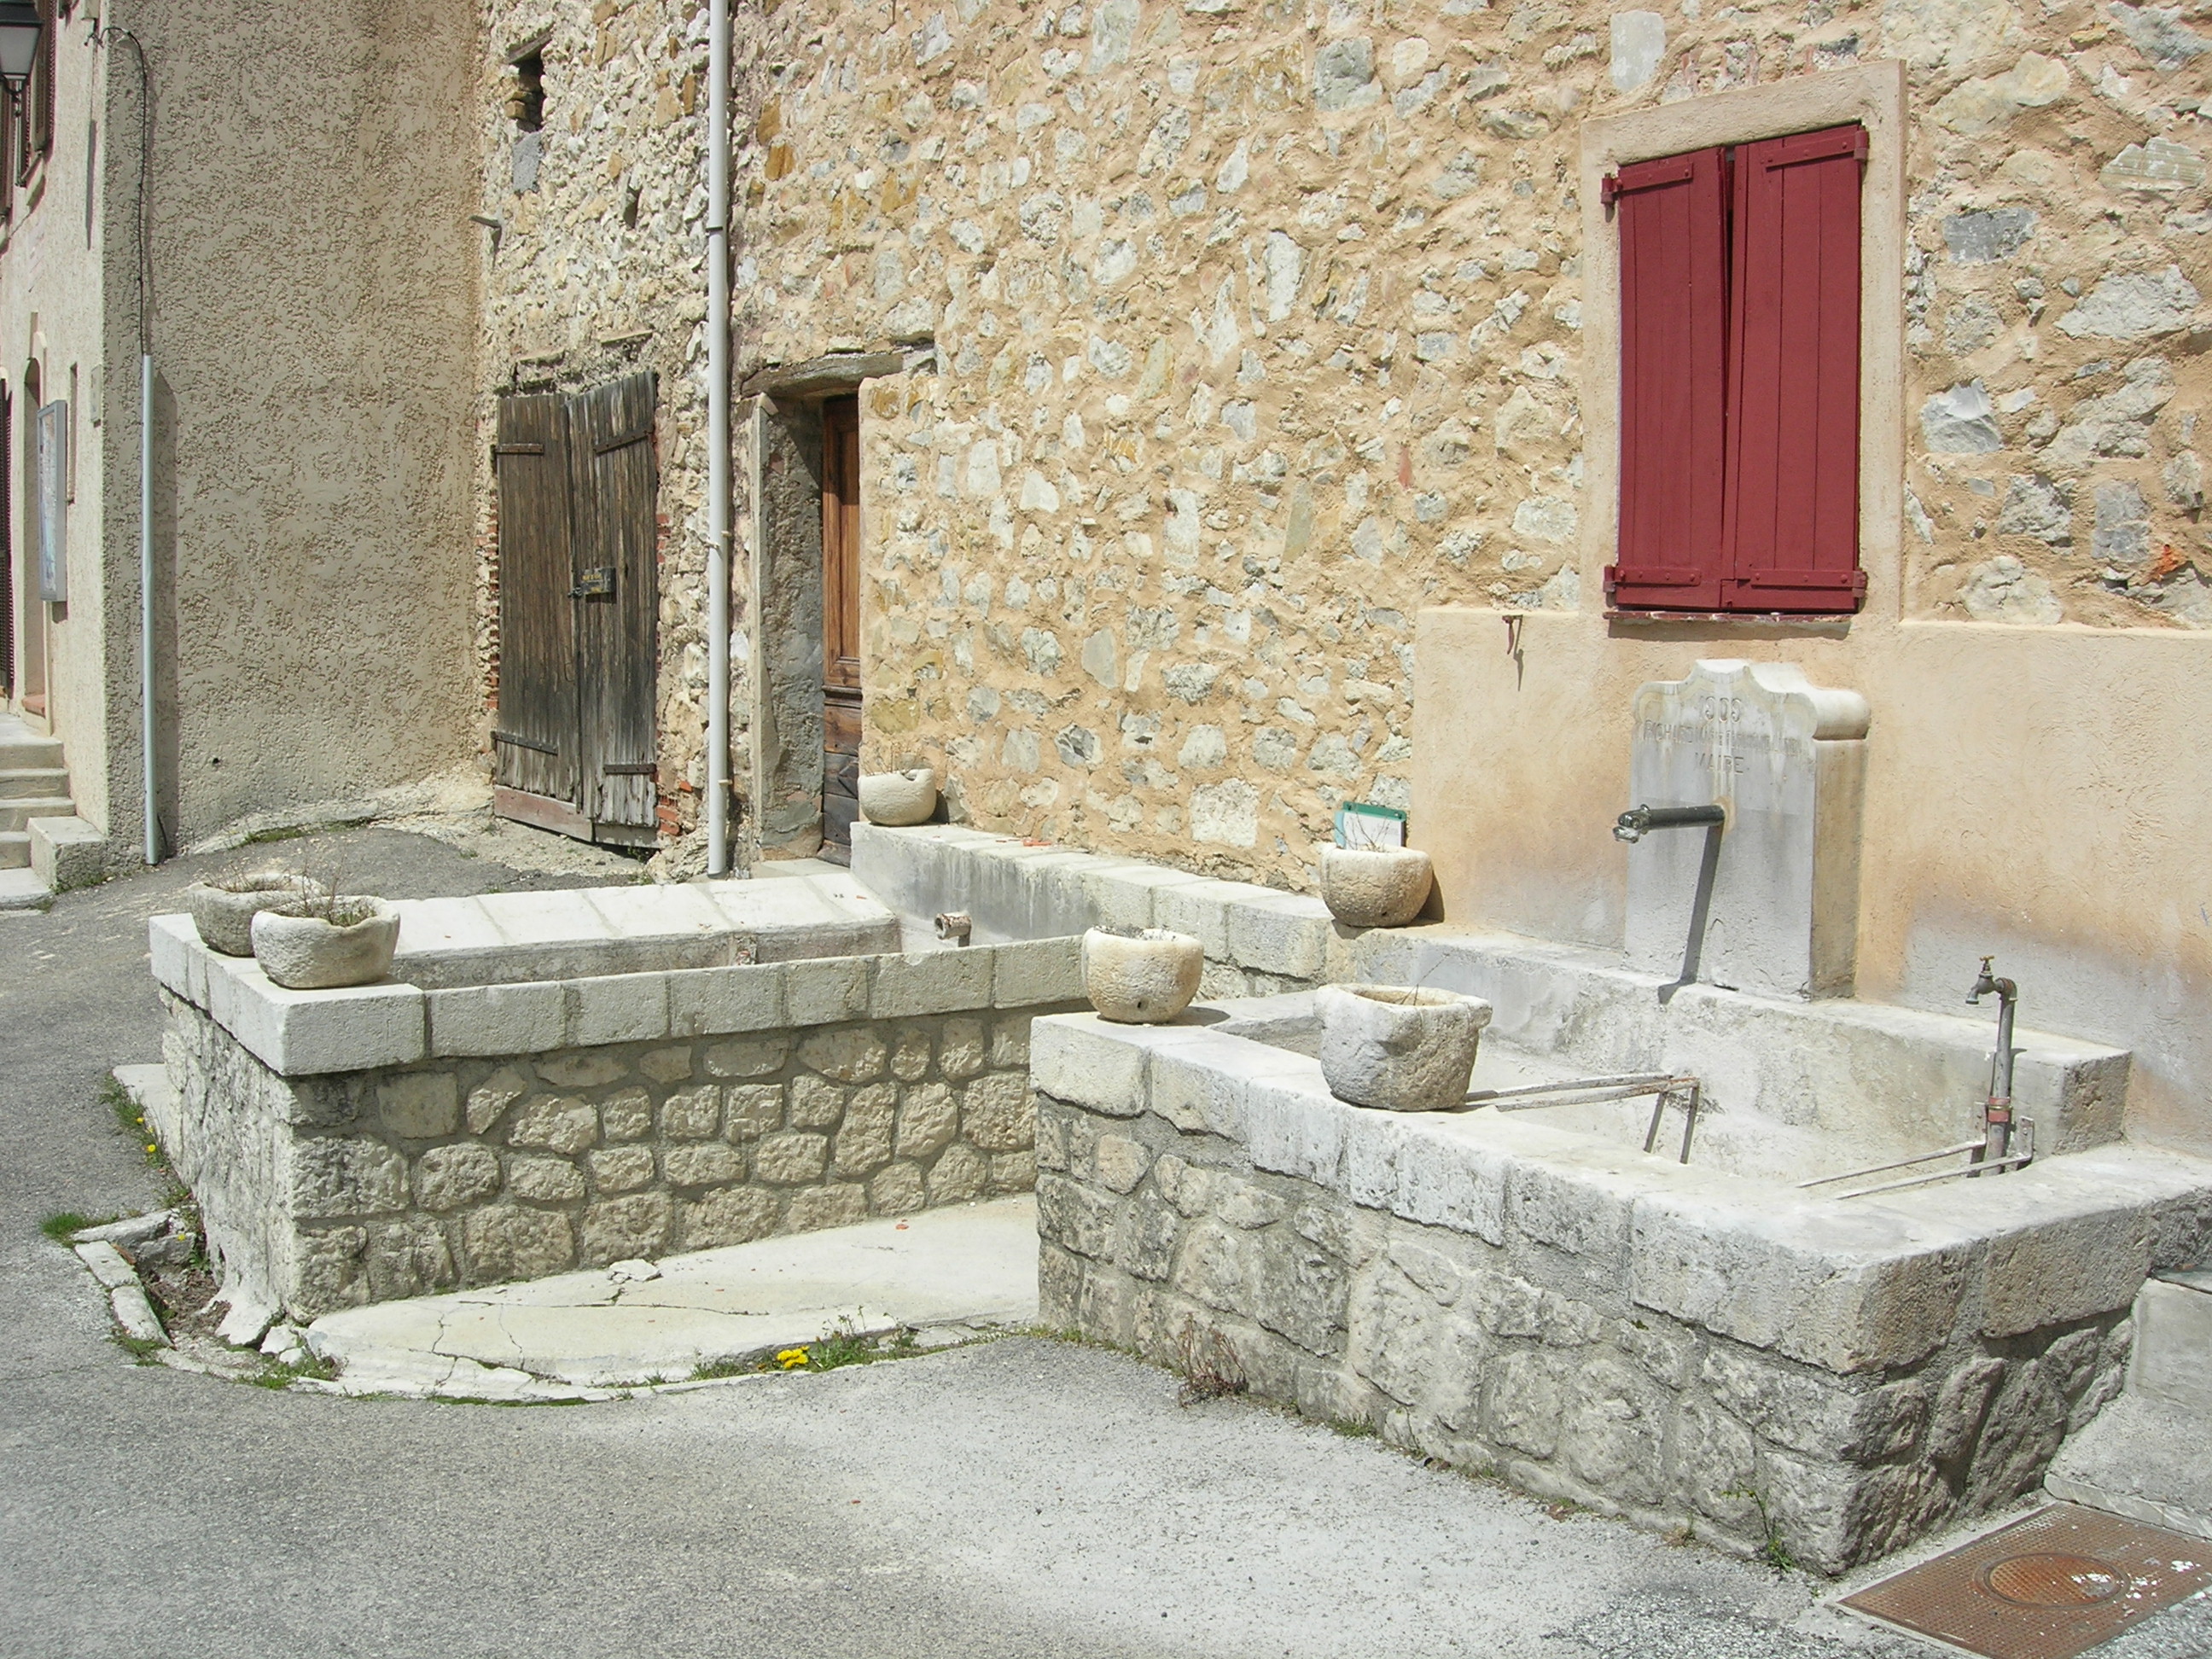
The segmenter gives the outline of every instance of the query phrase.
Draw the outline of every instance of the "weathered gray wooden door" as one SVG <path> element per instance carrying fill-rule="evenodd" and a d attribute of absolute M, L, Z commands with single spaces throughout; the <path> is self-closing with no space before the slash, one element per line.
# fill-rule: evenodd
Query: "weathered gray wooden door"
<path fill-rule="evenodd" d="M 501 642 L 498 712 L 495 730 L 496 810 L 504 815 L 586 839 L 645 845 L 655 840 L 657 793 L 654 754 L 657 590 L 657 465 L 654 377 L 641 374 L 574 395 L 515 394 L 501 398 L 495 453 L 498 483 Z"/>

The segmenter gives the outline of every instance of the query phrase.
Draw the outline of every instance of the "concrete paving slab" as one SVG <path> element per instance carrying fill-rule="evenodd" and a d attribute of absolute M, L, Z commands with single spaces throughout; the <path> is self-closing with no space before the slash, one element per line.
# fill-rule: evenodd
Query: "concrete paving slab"
<path fill-rule="evenodd" d="M 346 1389 L 480 1396 L 510 1384 L 477 1374 L 487 1367 L 574 1388 L 607 1389 L 683 1379 L 707 1363 L 742 1360 L 813 1342 L 842 1328 L 863 1334 L 960 1327 L 978 1330 L 1034 1323 L 1037 1310 L 1035 1200 L 1027 1195 L 666 1258 L 649 1279 L 602 1269 L 328 1314 L 307 1330 L 314 1352 L 339 1365 Z"/>

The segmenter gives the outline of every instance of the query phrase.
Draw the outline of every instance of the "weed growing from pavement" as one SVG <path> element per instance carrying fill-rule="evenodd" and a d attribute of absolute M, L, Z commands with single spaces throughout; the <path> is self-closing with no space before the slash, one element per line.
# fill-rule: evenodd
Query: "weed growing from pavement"
<path fill-rule="evenodd" d="M 718 1358 L 698 1364 L 685 1381 L 711 1381 L 737 1376 L 799 1370 L 819 1372 L 913 1357 L 927 1351 L 920 1346 L 916 1330 L 902 1326 L 887 1336 L 862 1333 L 847 1318 L 811 1344 L 780 1350 L 771 1354 Z M 670 1379 L 653 1378 L 646 1386 L 653 1386 Z"/>
<path fill-rule="evenodd" d="M 1369 1420 L 1333 1417 L 1327 1419 L 1328 1427 L 1340 1437 L 1352 1439 L 1371 1439 L 1379 1437 L 1379 1430 Z"/>
<path fill-rule="evenodd" d="M 140 1147 L 147 1168 L 157 1175 L 161 1189 L 161 1207 L 172 1207 L 191 1201 L 190 1190 L 178 1179 L 136 1102 L 112 1075 L 102 1081 L 99 1098 L 109 1109 L 122 1132 Z"/>
<path fill-rule="evenodd" d="M 1778 1576 L 1784 1576 L 1799 1570 L 1799 1565 L 1782 1536 L 1779 1526 L 1771 1516 L 1763 1494 L 1753 1486 L 1747 1484 L 1729 1489 L 1721 1495 L 1749 1500 L 1754 1506 L 1759 1515 L 1765 1541 L 1759 1553 Z"/>
<path fill-rule="evenodd" d="M 71 1244 L 76 1233 L 88 1228 L 105 1224 L 118 1218 L 115 1215 L 91 1216 L 72 1212 L 62 1212 L 48 1216 L 40 1224 L 40 1231 L 49 1239 L 65 1247 Z"/>
<path fill-rule="evenodd" d="M 303 1352 L 298 1359 L 289 1361 L 270 1358 L 260 1371 L 245 1379 L 255 1386 L 273 1390 L 282 1390 L 303 1379 L 324 1382 L 334 1381 L 337 1374 L 337 1367 L 329 1361 L 312 1353 Z"/>
<path fill-rule="evenodd" d="M 1182 1383 L 1178 1392 L 1178 1404 L 1187 1407 L 1199 1402 L 1244 1394 L 1249 1383 L 1235 1348 L 1218 1330 L 1200 1328 L 1194 1319 L 1186 1318 L 1177 1342 Z"/>

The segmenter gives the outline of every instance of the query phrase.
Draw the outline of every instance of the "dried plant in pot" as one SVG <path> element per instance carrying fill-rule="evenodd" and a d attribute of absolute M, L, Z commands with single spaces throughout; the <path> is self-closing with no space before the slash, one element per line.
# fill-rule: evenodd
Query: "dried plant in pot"
<path fill-rule="evenodd" d="M 935 771 L 932 768 L 920 767 L 893 772 L 861 775 L 858 785 L 858 798 L 861 813 L 869 823 L 895 827 L 926 823 L 935 811 L 939 797 Z"/>
<path fill-rule="evenodd" d="M 323 896 L 325 889 L 307 877 L 284 870 L 270 870 L 228 875 L 188 887 L 182 896 L 202 940 L 212 951 L 238 957 L 254 954 L 250 927 L 256 914 L 272 908 L 284 908 Z"/>
<path fill-rule="evenodd" d="M 1407 848 L 1340 848 L 1328 845 L 1321 849 L 1321 895 L 1334 917 L 1346 925 L 1363 927 L 1404 927 L 1418 916 L 1429 895 L 1433 880 L 1430 856 L 1420 849 Z"/>
<path fill-rule="evenodd" d="M 1091 928 L 1083 937 L 1083 968 L 1085 990 L 1095 1009 L 1104 1019 L 1126 1024 L 1164 1024 L 1182 1012 L 1197 994 L 1204 963 L 1203 945 L 1198 939 L 1164 929 L 1100 928 Z"/>
<path fill-rule="evenodd" d="M 342 895 L 335 878 L 319 892 L 284 908 L 265 908 L 253 917 L 251 932 L 253 956 L 265 975 L 276 985 L 296 990 L 331 988 L 370 983 L 386 977 L 393 960 L 400 924 L 398 913 L 380 898 Z"/>
<path fill-rule="evenodd" d="M 1447 991 L 1361 984 L 1323 985 L 1314 994 L 1322 1027 L 1319 1061 L 1332 1094 L 1354 1105 L 1397 1111 L 1439 1111 L 1458 1107 L 1465 1099 L 1482 1031 L 1490 1023 L 1493 1009 L 1486 1001 Z"/>

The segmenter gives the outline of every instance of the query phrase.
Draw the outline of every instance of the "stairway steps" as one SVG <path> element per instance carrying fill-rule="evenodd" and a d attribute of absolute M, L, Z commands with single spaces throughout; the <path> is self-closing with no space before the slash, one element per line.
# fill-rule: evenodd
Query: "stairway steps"
<path fill-rule="evenodd" d="M 27 831 L 29 819 L 46 817 L 70 817 L 75 816 L 74 804 L 67 796 L 0 799 L 0 830 Z"/>
<path fill-rule="evenodd" d="M 63 768 L 15 768 L 0 769 L 0 800 L 27 799 L 68 799 L 70 793 L 69 773 Z"/>
<path fill-rule="evenodd" d="M 29 836 L 27 831 L 0 830 L 0 869 L 27 869 L 30 866 Z"/>

